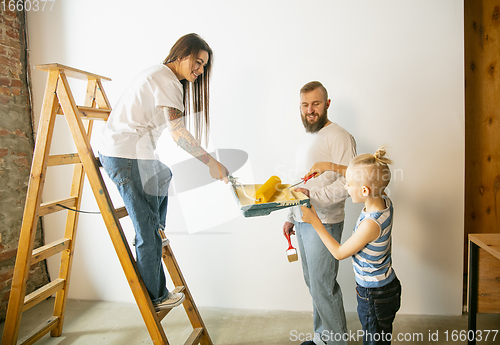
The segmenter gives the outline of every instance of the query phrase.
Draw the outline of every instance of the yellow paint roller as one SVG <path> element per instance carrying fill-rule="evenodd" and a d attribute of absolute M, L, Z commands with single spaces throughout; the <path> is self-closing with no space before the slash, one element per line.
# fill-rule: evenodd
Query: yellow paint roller
<path fill-rule="evenodd" d="M 276 176 L 272 176 L 257 190 L 255 195 L 256 203 L 267 203 L 272 197 L 276 192 L 278 190 L 278 186 L 282 183 L 280 178 Z"/>

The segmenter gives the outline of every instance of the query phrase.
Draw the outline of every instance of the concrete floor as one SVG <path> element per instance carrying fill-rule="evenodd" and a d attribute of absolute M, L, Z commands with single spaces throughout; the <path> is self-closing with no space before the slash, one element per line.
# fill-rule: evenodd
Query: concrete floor
<path fill-rule="evenodd" d="M 46 335 L 35 344 L 42 345 L 97 345 L 101 344 L 118 345 L 152 344 L 151 340 L 137 307 L 133 304 L 114 303 L 106 302 L 69 300 L 65 320 L 63 334 L 56 339 Z M 199 308 L 213 343 L 217 345 L 227 345 L 300 344 L 299 336 L 305 338 L 312 332 L 312 315 L 308 312 L 266 311 L 252 310 L 239 310 L 215 308 Z M 398 333 L 403 337 L 399 343 L 412 344 L 466 344 L 466 341 L 453 341 L 452 334 L 453 330 L 462 331 L 467 330 L 467 316 L 431 316 L 398 314 L 394 326 L 393 343 L 398 343 L 395 339 Z M 184 344 L 191 331 L 191 327 L 183 308 L 178 306 L 162 322 L 171 345 Z M 19 341 L 52 314 L 53 301 L 47 300 L 34 307 L 23 314 L 19 337 Z M 500 330 L 500 314 L 479 314 L 478 319 L 478 328 L 485 330 Z M 354 336 L 361 327 L 356 313 L 347 313 L 348 328 Z M 500 333 L 493 339 L 495 333 L 491 332 L 487 341 L 478 342 L 478 344 L 500 344 Z M 438 341 L 429 341 L 429 334 L 436 334 L 437 331 Z M 349 341 L 349 344 L 363 344 L 361 340 Z M 446 341 L 446 332 L 448 332 L 448 341 Z M 3 333 L 3 322 L 0 329 Z"/>

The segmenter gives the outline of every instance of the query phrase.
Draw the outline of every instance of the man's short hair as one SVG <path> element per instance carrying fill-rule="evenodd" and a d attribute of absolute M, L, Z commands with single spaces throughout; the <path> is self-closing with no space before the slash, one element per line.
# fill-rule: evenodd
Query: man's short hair
<path fill-rule="evenodd" d="M 322 84 L 321 82 L 317 81 L 311 81 L 304 85 L 300 90 L 300 94 L 309 92 L 319 88 L 322 90 L 325 97 L 325 101 L 328 100 L 328 93 L 326 89 Z"/>

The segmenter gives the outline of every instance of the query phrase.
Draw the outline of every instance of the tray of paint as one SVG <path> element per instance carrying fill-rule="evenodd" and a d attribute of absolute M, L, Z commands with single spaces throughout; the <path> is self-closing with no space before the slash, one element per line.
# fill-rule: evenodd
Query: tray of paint
<path fill-rule="evenodd" d="M 305 205 L 310 207 L 310 199 L 303 193 L 292 190 L 288 190 L 289 184 L 280 184 L 271 198 L 266 203 L 258 203 L 252 198 L 256 192 L 263 184 L 251 184 L 247 185 L 239 184 L 233 184 L 231 188 L 242 212 L 245 217 L 265 216 L 270 214 L 271 212 L 299 205 Z"/>

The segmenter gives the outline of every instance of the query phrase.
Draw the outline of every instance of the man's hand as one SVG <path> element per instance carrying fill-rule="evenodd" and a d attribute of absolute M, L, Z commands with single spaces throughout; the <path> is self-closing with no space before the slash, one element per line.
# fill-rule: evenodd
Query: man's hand
<path fill-rule="evenodd" d="M 295 234 L 295 231 L 293 230 L 294 224 L 290 222 L 285 222 L 283 228 L 283 233 L 285 237 L 290 236 Z"/>
<path fill-rule="evenodd" d="M 305 178 L 315 173 L 317 174 L 316 177 L 317 177 L 322 174 L 326 171 L 331 170 L 331 163 L 329 162 L 317 162 L 312 166 L 310 170 L 304 177 Z"/>
<path fill-rule="evenodd" d="M 317 174 L 316 177 L 320 176 L 322 174 L 326 171 L 332 171 L 345 176 L 347 168 L 347 166 L 343 165 L 336 164 L 331 162 L 321 161 L 323 162 L 318 162 L 313 165 L 310 170 L 304 177 L 305 178 L 315 173 Z"/>
<path fill-rule="evenodd" d="M 297 188 L 295 188 L 294 191 L 300 192 L 304 194 L 309 198 L 310 198 L 310 191 L 308 189 L 299 187 Z"/>

